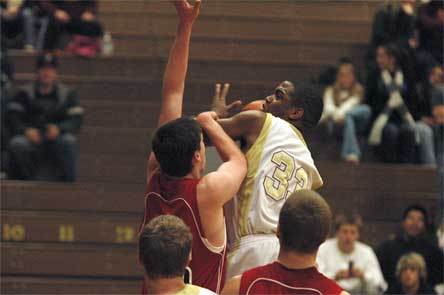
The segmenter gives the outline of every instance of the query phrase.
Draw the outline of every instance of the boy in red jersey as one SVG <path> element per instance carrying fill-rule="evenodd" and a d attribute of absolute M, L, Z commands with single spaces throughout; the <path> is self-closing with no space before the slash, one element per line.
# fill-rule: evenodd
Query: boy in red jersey
<path fill-rule="evenodd" d="M 193 24 L 199 14 L 200 0 L 196 0 L 194 6 L 184 0 L 174 2 L 179 19 L 177 34 L 169 58 L 163 79 L 162 100 L 158 128 L 152 141 L 152 152 L 149 158 L 147 172 L 147 189 L 145 199 L 145 217 L 141 229 L 152 219 L 160 215 L 169 214 L 181 218 L 190 229 L 193 235 L 192 258 L 190 263 L 192 284 L 206 288 L 218 293 L 222 289 L 225 272 L 226 242 L 226 230 L 223 209 L 223 205 L 235 196 L 246 174 L 246 161 L 242 153 L 233 141 L 223 130 L 215 120 L 215 113 L 209 112 L 200 114 L 196 119 L 182 118 L 182 102 L 188 62 L 190 37 Z M 206 159 L 202 133 L 202 129 L 216 148 L 223 162 L 216 171 L 203 176 Z"/>
<path fill-rule="evenodd" d="M 280 251 L 277 261 L 267 265 L 251 269 L 231 279 L 224 288 L 222 294 L 330 294 L 339 294 L 343 295 L 347 294 L 340 286 L 317 271 L 316 266 L 316 257 L 319 246 L 325 241 L 330 230 L 332 216 L 329 206 L 321 196 L 314 191 L 306 190 L 300 190 L 293 193 L 286 201 L 280 213 L 277 234 L 280 244 Z"/>

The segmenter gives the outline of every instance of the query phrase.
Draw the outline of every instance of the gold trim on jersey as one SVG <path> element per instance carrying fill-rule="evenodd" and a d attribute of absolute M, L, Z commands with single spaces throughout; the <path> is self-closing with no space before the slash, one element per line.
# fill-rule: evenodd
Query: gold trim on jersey
<path fill-rule="evenodd" d="M 241 187 L 241 189 L 238 193 L 238 200 L 239 204 L 238 209 L 239 223 L 240 235 L 243 236 L 248 235 L 248 214 L 252 198 L 252 190 L 255 182 L 255 178 L 259 167 L 260 162 L 262 159 L 262 154 L 264 145 L 270 131 L 272 123 L 272 115 L 267 112 L 265 121 L 261 131 L 258 137 L 254 143 L 245 155 L 248 163 L 248 168 L 247 175 Z"/>
<path fill-rule="evenodd" d="M 287 122 L 292 129 L 295 133 L 298 138 L 302 141 L 304 145 L 308 148 L 308 145 L 307 145 L 305 140 L 302 134 L 295 126 L 290 123 Z M 314 181 L 317 181 L 312 183 L 311 190 L 316 190 L 322 187 L 323 186 L 323 182 L 322 177 L 318 182 L 316 178 Z"/>

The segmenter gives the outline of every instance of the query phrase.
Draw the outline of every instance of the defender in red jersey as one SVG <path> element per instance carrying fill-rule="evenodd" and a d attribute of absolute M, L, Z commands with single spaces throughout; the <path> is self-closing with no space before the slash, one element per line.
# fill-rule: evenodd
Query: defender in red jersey
<path fill-rule="evenodd" d="M 222 205 L 234 197 L 246 174 L 246 161 L 242 153 L 233 141 L 223 130 L 216 121 L 216 114 L 212 112 L 202 113 L 196 119 L 182 118 L 182 104 L 185 80 L 188 62 L 190 37 L 192 26 L 199 13 L 200 0 L 196 0 L 195 5 L 191 5 L 185 0 L 174 2 L 179 19 L 177 35 L 170 54 L 163 81 L 162 100 L 159 122 L 159 127 L 152 140 L 152 152 L 149 158 L 147 172 L 148 180 L 145 202 L 145 217 L 142 226 L 159 215 L 172 214 L 182 219 L 191 230 L 193 237 L 193 242 L 190 265 L 193 284 L 218 292 L 222 289 L 225 269 L 226 229 Z M 223 163 L 216 171 L 203 176 L 206 161 L 202 130 L 217 149 Z"/>
<path fill-rule="evenodd" d="M 314 191 L 300 190 L 292 194 L 285 202 L 280 213 L 277 234 L 279 239 L 280 247 L 278 259 L 274 263 L 251 269 L 231 279 L 224 288 L 222 294 L 278 294 L 331 295 L 348 294 L 337 283 L 318 272 L 316 268 L 316 255 L 319 247 L 326 239 L 330 230 L 332 216 L 329 206 L 321 196 Z"/>

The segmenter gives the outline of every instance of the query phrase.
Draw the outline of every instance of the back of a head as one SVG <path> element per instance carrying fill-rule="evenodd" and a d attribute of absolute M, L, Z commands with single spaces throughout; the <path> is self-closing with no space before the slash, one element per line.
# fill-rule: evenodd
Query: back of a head
<path fill-rule="evenodd" d="M 194 119 L 185 117 L 168 122 L 157 129 L 152 140 L 152 149 L 161 168 L 164 173 L 170 176 L 177 177 L 182 177 L 188 174 L 192 169 L 192 161 L 194 153 L 200 149 L 200 145 L 202 133 L 200 126 Z"/>
<path fill-rule="evenodd" d="M 323 110 L 323 103 L 322 92 L 321 88 L 312 84 L 302 84 L 295 87 L 295 91 L 291 99 L 292 105 L 295 107 L 299 107 L 304 109 L 304 113 L 301 121 L 300 121 L 303 131 L 309 130 L 317 125 L 321 117 Z"/>
<path fill-rule="evenodd" d="M 180 218 L 172 215 L 161 215 L 150 221 L 145 227 L 139 238 L 139 260 L 143 263 L 147 276 L 152 279 L 169 278 L 179 277 L 183 276 L 186 267 L 190 256 L 192 244 L 192 235 L 190 230 Z"/>
<path fill-rule="evenodd" d="M 286 201 L 281 210 L 279 218 L 279 226 L 280 242 L 282 250 L 295 252 L 305 254 L 312 254 L 316 252 L 321 244 L 325 241 L 330 231 L 332 215 L 329 205 L 326 202 L 318 193 L 308 190 L 300 190 L 293 193 Z"/>

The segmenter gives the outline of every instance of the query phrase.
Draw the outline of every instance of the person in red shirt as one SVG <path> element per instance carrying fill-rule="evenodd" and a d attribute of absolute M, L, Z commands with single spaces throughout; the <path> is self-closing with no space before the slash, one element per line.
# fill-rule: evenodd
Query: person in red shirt
<path fill-rule="evenodd" d="M 174 2 L 179 19 L 177 34 L 169 58 L 163 79 L 162 100 L 158 128 L 152 140 L 152 152 L 149 157 L 147 172 L 147 187 L 145 199 L 145 216 L 141 229 L 152 219 L 160 215 L 169 214 L 181 218 L 190 229 L 193 236 L 193 242 L 190 265 L 192 284 L 209 289 L 217 293 L 221 291 L 225 274 L 226 240 L 226 229 L 223 209 L 223 205 L 235 196 L 246 174 L 247 167 L 245 158 L 234 142 L 223 130 L 216 121 L 217 117 L 214 112 L 206 112 L 198 115 L 196 119 L 182 118 L 182 102 L 188 62 L 190 37 L 193 24 L 199 14 L 200 0 L 196 0 L 194 6 L 184 0 Z M 203 175 L 206 159 L 203 132 L 216 148 L 223 162 L 216 171 Z"/>
<path fill-rule="evenodd" d="M 323 294 L 348 294 L 337 283 L 318 272 L 316 268 L 316 257 L 319 246 L 325 241 L 330 230 L 332 216 L 329 206 L 321 196 L 314 191 L 306 190 L 300 190 L 293 193 L 285 202 L 280 212 L 277 234 L 280 245 L 280 251 L 277 261 L 267 265 L 251 269 L 231 279 L 226 285 L 222 294 Z"/>

